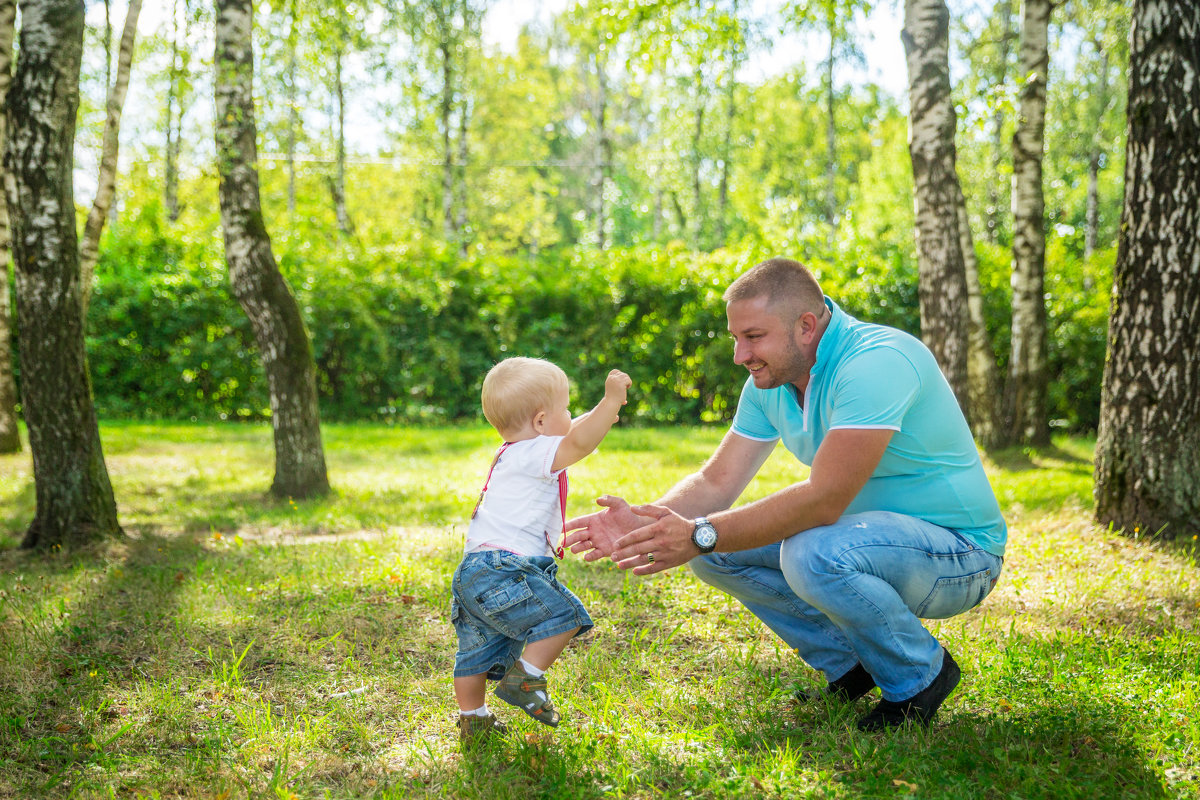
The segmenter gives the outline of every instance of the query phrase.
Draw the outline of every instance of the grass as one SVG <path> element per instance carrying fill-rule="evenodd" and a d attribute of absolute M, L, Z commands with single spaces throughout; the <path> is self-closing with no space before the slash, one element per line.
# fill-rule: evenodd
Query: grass
<path fill-rule="evenodd" d="M 310 503 L 271 502 L 262 497 L 272 469 L 270 434 L 265 427 L 107 424 L 101 434 L 128 539 L 73 553 L 33 554 L 16 549 L 35 502 L 28 454 L 0 457 L 0 797 L 472 797 L 1159 798 L 1200 796 L 1200 643 L 1196 628 L 1200 579 L 1193 540 L 1167 546 L 1117 535 L 1090 523 L 1092 441 L 1062 438 L 1046 451 L 1005 453 L 988 466 L 1012 531 L 1001 584 L 977 610 L 931 626 L 961 662 L 965 678 L 931 728 L 868 736 L 853 729 L 868 701 L 849 709 L 794 702 L 791 685 L 819 686 L 821 680 L 736 603 L 680 571 L 644 581 L 605 565 L 566 561 L 560 574 L 591 610 L 598 629 L 569 648 L 550 675 L 565 725 L 553 731 L 501 708 L 514 733 L 471 756 L 458 750 L 450 678 L 454 644 L 448 621 L 449 580 L 461 548 L 463 526 L 496 441 L 482 428 L 413 429 L 327 425 L 326 440 L 335 497 Z M 572 469 L 573 512 L 604 490 L 650 500 L 712 451 L 719 430 L 615 430 L 599 453 Z M 746 497 L 759 497 L 804 475 L 782 450 L 774 455 Z"/>

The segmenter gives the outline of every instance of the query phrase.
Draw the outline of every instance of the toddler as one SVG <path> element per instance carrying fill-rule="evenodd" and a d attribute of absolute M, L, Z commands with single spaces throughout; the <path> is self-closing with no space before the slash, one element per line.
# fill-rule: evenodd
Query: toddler
<path fill-rule="evenodd" d="M 591 411 L 573 420 L 569 412 L 569 381 L 558 366 L 541 359 L 514 357 L 500 362 L 489 371 L 482 386 L 482 406 L 486 418 L 505 440 L 492 464 L 469 525 L 463 558 L 453 576 L 451 614 L 458 640 L 454 671 L 454 690 L 460 710 L 459 729 L 464 744 L 506 729 L 489 711 L 485 701 L 487 677 L 500 678 L 494 694 L 544 724 L 557 727 L 560 717 L 549 697 L 544 674 L 572 638 L 592 628 L 592 620 L 578 598 L 557 579 L 554 555 L 564 555 L 557 542 L 565 529 L 567 485 L 566 468 L 594 451 L 616 420 L 632 380 L 616 369 L 607 376 L 604 397 Z"/>

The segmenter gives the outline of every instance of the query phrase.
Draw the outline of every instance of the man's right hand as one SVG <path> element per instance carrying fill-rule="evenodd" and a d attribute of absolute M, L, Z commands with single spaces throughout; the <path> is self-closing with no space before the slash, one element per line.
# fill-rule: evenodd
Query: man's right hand
<path fill-rule="evenodd" d="M 605 495 L 595 501 L 605 510 L 567 520 L 566 527 L 569 532 L 564 543 L 574 553 L 583 553 L 584 561 L 593 561 L 612 555 L 616 541 L 629 532 L 655 521 L 654 517 L 645 517 L 635 514 L 625 500 L 615 496 Z"/>

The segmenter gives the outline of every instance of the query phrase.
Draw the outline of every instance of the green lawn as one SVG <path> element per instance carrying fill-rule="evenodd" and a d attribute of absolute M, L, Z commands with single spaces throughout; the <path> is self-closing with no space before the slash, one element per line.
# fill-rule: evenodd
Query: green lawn
<path fill-rule="evenodd" d="M 851 709 L 795 702 L 792 685 L 818 686 L 821 680 L 740 607 L 683 571 L 647 580 L 570 558 L 560 573 L 591 610 L 598 629 L 570 647 L 549 675 L 565 724 L 551 731 L 494 702 L 513 730 L 507 738 L 469 757 L 458 748 L 450 674 L 455 643 L 448 623 L 449 581 L 460 551 L 464 524 L 497 441 L 485 428 L 419 429 L 331 425 L 324 428 L 335 497 L 297 504 L 264 500 L 272 469 L 271 433 L 263 427 L 108 423 L 101 430 L 127 539 L 80 553 L 32 554 L 16 549 L 35 504 L 29 455 L 0 456 L 0 797 L 692 797 L 1147 798 L 1200 796 L 1200 643 L 1196 628 L 1200 583 L 1194 539 L 1166 546 L 1115 535 L 1090 523 L 1092 441 L 1063 438 L 1047 451 L 1005 453 L 988 466 L 1012 530 L 1002 583 L 981 607 L 950 621 L 930 623 L 963 667 L 964 679 L 931 728 L 866 736 L 853 728 L 868 700 Z M 721 437 L 716 429 L 614 430 L 599 453 L 571 469 L 573 513 L 604 490 L 648 501 L 698 464 Z M 778 450 L 746 497 L 758 497 L 803 476 L 803 470 Z"/>

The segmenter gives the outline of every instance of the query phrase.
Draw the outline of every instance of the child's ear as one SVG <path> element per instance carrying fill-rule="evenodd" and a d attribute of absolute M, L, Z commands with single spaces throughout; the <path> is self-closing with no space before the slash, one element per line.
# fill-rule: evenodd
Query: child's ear
<path fill-rule="evenodd" d="M 533 420 L 533 426 L 534 430 L 540 433 L 544 431 L 547 414 L 545 411 L 538 411 Z"/>

